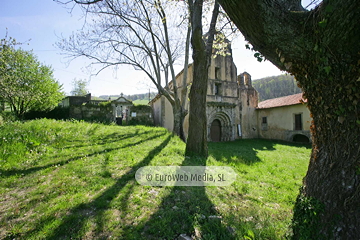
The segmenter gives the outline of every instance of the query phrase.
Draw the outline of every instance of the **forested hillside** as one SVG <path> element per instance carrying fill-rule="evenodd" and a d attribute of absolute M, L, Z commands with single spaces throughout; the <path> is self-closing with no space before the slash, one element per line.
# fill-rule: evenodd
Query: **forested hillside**
<path fill-rule="evenodd" d="M 127 99 L 132 101 L 139 100 L 145 100 L 149 101 L 149 93 L 143 93 L 143 94 L 125 95 L 123 96 Z M 119 95 L 100 95 L 99 98 L 107 100 L 109 99 L 109 97 L 113 100 L 121 96 Z M 150 92 L 150 99 L 153 99 L 156 95 L 158 93 L 152 92 Z"/>
<path fill-rule="evenodd" d="M 253 81 L 253 86 L 259 93 L 260 102 L 265 100 L 284 96 L 300 93 L 302 92 L 300 88 L 298 87 L 296 82 L 293 76 L 287 75 L 278 75 L 280 76 L 276 76 L 268 77 L 256 80 Z"/>

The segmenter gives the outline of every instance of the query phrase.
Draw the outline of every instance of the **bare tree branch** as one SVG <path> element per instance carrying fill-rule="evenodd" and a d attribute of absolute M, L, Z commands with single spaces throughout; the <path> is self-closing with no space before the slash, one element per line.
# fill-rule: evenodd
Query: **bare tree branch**
<path fill-rule="evenodd" d="M 95 4 L 95 3 L 103 1 L 104 0 L 100 0 L 86 1 L 82 1 L 74 0 L 75 3 L 85 5 Z"/>
<path fill-rule="evenodd" d="M 101 66 L 97 73 L 107 68 L 122 65 L 129 65 L 145 73 L 161 94 L 165 96 L 172 105 L 176 104 L 181 106 L 175 78 L 174 65 L 181 55 L 184 43 L 179 44 L 178 40 L 182 38 L 178 29 L 175 33 L 179 35 L 170 40 L 169 33 L 169 23 L 167 13 L 162 0 L 136 0 L 138 1 L 124 0 L 119 1 L 111 0 L 107 0 L 85 1 L 75 0 L 84 11 L 87 17 L 87 22 L 84 29 L 58 43 L 58 47 L 65 51 L 69 57 L 74 58 L 81 57 L 85 57 L 91 60 L 91 64 Z M 173 88 L 164 88 L 164 76 L 166 81 L 168 80 L 167 74 L 170 68 L 171 80 L 173 83 Z M 175 26 L 179 24 L 175 20 L 182 20 L 174 14 L 174 19 L 171 23 Z M 171 4 L 169 1 L 165 4 Z M 181 111 L 183 109 L 176 107 Z"/>

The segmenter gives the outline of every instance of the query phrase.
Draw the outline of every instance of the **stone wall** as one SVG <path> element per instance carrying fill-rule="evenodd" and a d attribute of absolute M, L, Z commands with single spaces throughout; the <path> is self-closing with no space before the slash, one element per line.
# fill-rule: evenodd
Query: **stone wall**
<path fill-rule="evenodd" d="M 130 107 L 130 116 L 129 124 L 132 125 L 139 125 L 137 124 L 145 125 L 149 125 L 153 126 L 154 124 L 153 116 L 151 107 L 146 105 L 136 105 L 138 106 L 134 106 Z"/>
<path fill-rule="evenodd" d="M 91 120 L 103 122 L 111 122 L 113 121 L 113 117 L 112 108 L 109 106 L 104 106 L 86 105 L 82 105 L 80 106 L 71 106 L 70 109 L 69 117 L 72 118 L 76 119 Z"/>
<path fill-rule="evenodd" d="M 80 120 L 89 120 L 93 121 L 106 122 L 108 123 L 117 121 L 114 117 L 114 110 L 113 106 L 109 105 L 98 105 L 86 104 L 79 106 L 71 106 L 70 108 L 69 117 Z M 127 118 L 127 123 L 134 125 L 138 124 L 153 125 L 152 110 L 150 106 L 130 106 L 129 111 Z"/>

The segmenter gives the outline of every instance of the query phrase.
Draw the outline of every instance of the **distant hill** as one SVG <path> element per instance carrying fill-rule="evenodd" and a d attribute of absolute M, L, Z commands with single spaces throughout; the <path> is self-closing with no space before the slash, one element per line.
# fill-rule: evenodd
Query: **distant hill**
<path fill-rule="evenodd" d="M 149 101 L 149 93 L 143 93 L 143 94 L 125 95 L 123 96 L 127 99 L 132 101 L 136 101 L 135 104 L 138 104 L 147 105 L 147 104 Z M 110 100 L 114 100 L 120 97 L 120 95 L 100 95 L 99 98 L 107 100 L 110 98 L 112 99 Z M 153 99 L 156 95 L 158 93 L 152 92 L 150 92 L 150 99 Z"/>
<path fill-rule="evenodd" d="M 263 78 L 261 79 L 253 80 L 252 84 L 255 89 L 259 92 L 259 100 L 262 101 L 269 99 L 276 98 L 280 97 L 294 94 L 301 93 L 302 91 L 297 85 L 296 81 L 293 76 L 287 75 L 278 75 L 280 76 L 275 76 Z"/>

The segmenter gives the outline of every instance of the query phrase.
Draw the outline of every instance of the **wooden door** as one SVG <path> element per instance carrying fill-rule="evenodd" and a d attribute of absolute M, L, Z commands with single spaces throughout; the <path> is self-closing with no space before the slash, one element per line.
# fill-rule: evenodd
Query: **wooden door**
<path fill-rule="evenodd" d="M 216 142 L 222 141 L 221 140 L 221 124 L 219 120 L 216 119 L 212 122 L 210 132 L 211 141 Z"/>

